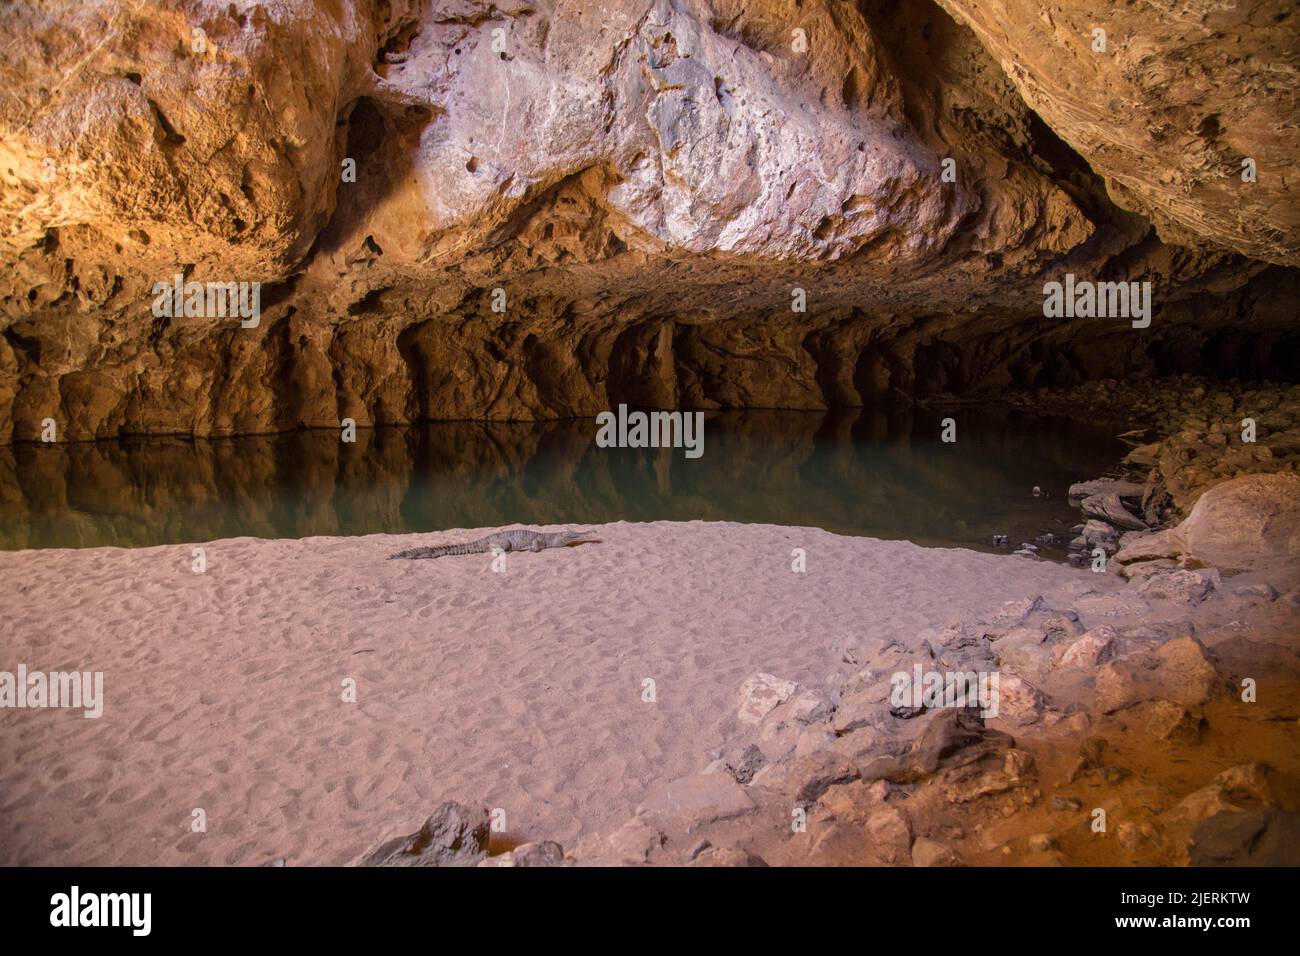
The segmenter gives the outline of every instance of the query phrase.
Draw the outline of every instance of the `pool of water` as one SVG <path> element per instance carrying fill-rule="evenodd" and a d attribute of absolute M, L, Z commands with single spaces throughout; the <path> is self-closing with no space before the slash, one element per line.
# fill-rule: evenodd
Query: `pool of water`
<path fill-rule="evenodd" d="M 853 409 L 824 413 L 754 411 L 708 414 L 703 457 L 688 460 L 680 449 L 600 449 L 591 419 L 521 424 L 456 422 L 358 431 L 356 443 L 342 443 L 336 431 L 312 430 L 280 435 L 208 440 L 159 437 L 56 445 L 24 444 L 0 448 L 0 549 L 158 545 L 249 535 L 270 538 L 426 531 L 511 524 L 591 524 L 600 522 L 705 519 L 820 527 L 839 533 L 993 550 L 992 534 L 1009 534 L 1012 548 L 1045 529 L 1063 535 L 1080 517 L 1065 501 L 1068 484 L 1112 471 L 1125 449 L 1114 437 L 1123 427 L 1036 416 L 1001 408 L 962 407 L 881 413 Z M 940 442 L 941 418 L 956 418 L 957 442 Z M 1051 496 L 1033 497 L 1035 484 Z"/>

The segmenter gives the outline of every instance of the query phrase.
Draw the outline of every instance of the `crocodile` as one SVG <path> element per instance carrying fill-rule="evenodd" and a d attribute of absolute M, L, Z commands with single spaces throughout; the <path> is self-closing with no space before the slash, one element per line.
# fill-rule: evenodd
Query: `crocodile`
<path fill-rule="evenodd" d="M 471 542 L 447 545 L 418 547 L 390 555 L 389 559 L 422 559 L 500 551 L 537 551 L 600 541 L 595 531 L 565 531 L 548 533 L 522 529 L 512 529 L 495 533 Z"/>

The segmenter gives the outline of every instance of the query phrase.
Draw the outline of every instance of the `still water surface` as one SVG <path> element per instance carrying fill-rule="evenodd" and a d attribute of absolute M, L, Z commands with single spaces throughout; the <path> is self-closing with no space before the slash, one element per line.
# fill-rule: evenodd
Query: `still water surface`
<path fill-rule="evenodd" d="M 320 430 L 221 440 L 162 438 L 54 445 L 26 444 L 0 448 L 0 549 L 149 545 L 204 541 L 244 535 L 269 538 L 409 532 L 522 524 L 593 524 L 601 522 L 704 519 L 820 527 L 839 533 L 990 550 L 993 533 L 1009 533 L 1012 547 L 1043 529 L 1063 534 L 1080 519 L 1064 495 L 1069 483 L 1111 472 L 1125 449 L 1113 436 L 1123 429 L 1002 409 L 963 407 L 887 413 L 852 410 L 821 413 L 766 411 L 729 412 L 706 415 L 704 457 L 688 461 L 680 449 L 599 449 L 592 420 L 535 423 L 445 423 L 358 431 L 356 444 L 343 444 L 337 432 Z M 947 415 L 957 419 L 957 443 L 940 442 L 940 420 Z M 1052 493 L 1035 499 L 1035 484 Z"/>

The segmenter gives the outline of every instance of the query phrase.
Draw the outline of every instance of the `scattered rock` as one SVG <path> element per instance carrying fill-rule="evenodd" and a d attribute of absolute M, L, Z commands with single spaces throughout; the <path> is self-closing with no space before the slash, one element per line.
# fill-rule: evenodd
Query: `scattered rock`
<path fill-rule="evenodd" d="M 897 865 L 908 862 L 912 840 L 911 824 L 906 812 L 897 807 L 888 807 L 871 815 L 866 822 L 866 832 L 870 836 L 874 852 L 881 861 L 890 864 Z"/>
<path fill-rule="evenodd" d="M 680 825 L 689 833 L 703 825 L 752 813 L 757 807 L 738 783 L 728 775 L 702 773 L 678 779 L 655 790 L 638 809 L 637 813 L 656 820 L 671 821 Z"/>
<path fill-rule="evenodd" d="M 952 849 L 945 845 L 923 837 L 917 837 L 911 848 L 911 857 L 913 865 L 917 867 L 944 867 L 957 866 L 960 862 L 958 856 Z"/>
<path fill-rule="evenodd" d="M 858 729 L 873 726 L 879 726 L 890 713 L 888 683 L 878 682 L 875 686 L 858 690 L 845 696 L 834 714 L 832 725 L 835 733 L 843 735 Z"/>
<path fill-rule="evenodd" d="M 1176 561 L 1165 559 L 1138 562 L 1122 566 L 1121 574 L 1130 581 L 1139 584 L 1144 582 L 1156 575 L 1163 575 L 1178 570 Z"/>
<path fill-rule="evenodd" d="M 550 841 L 524 844 L 502 854 L 478 862 L 478 867 L 559 867 L 565 865 L 564 851 L 560 844 Z"/>
<path fill-rule="evenodd" d="M 1199 744 L 1204 720 L 1199 713 L 1181 705 L 1165 700 L 1157 700 L 1146 705 L 1145 724 L 1146 733 L 1154 739 L 1188 745 Z"/>
<path fill-rule="evenodd" d="M 1111 526 L 1127 530 L 1140 531 L 1148 530 L 1146 524 L 1124 507 L 1119 496 L 1113 493 L 1100 493 L 1084 498 L 1080 506 L 1086 516 L 1102 521 Z"/>
<path fill-rule="evenodd" d="M 795 800 L 802 805 L 814 802 L 832 787 L 859 779 L 859 770 L 855 765 L 839 755 L 832 753 L 823 753 L 805 757 L 796 758 L 791 767 L 790 774 L 793 779 L 799 781 L 798 788 L 795 792 Z"/>
<path fill-rule="evenodd" d="M 1006 752 L 1003 771 L 1013 780 L 1032 779 L 1036 774 L 1036 767 L 1034 757 L 1025 751 L 1015 749 L 1011 749 Z"/>
<path fill-rule="evenodd" d="M 1157 560 L 1176 560 L 1185 550 L 1184 542 L 1171 530 L 1154 532 L 1129 533 L 1122 536 L 1120 547 L 1114 557 L 1115 561 L 1124 564 Z"/>
<path fill-rule="evenodd" d="M 490 832 L 487 810 L 475 810 L 452 801 L 446 801 L 439 806 L 415 833 L 389 840 L 363 858 L 361 866 L 473 866 L 486 857 Z"/>
<path fill-rule="evenodd" d="M 1153 653 L 1138 654 L 1105 664 L 1097 672 L 1095 682 L 1096 701 L 1103 713 L 1111 713 L 1147 700 L 1164 699 L 1188 707 L 1200 707 L 1224 691 L 1226 686 L 1203 644 L 1190 635 L 1168 641 Z"/>
<path fill-rule="evenodd" d="M 693 867 L 767 867 L 768 865 L 762 858 L 742 848 L 724 848 L 710 847 L 691 859 L 686 865 Z"/>
<path fill-rule="evenodd" d="M 642 819 L 632 818 L 608 837 L 607 844 L 614 857 L 618 862 L 626 864 L 642 864 L 647 862 L 653 852 L 663 846 L 666 838 L 662 832 Z"/>
<path fill-rule="evenodd" d="M 1086 632 L 1063 651 L 1057 661 L 1059 667 L 1092 667 L 1102 664 L 1115 656 L 1117 634 L 1114 628 L 1109 625 L 1103 625 Z"/>
<path fill-rule="evenodd" d="M 742 723 L 757 724 L 770 712 L 793 695 L 799 687 L 795 682 L 783 680 L 767 673 L 759 673 L 747 679 L 740 688 L 741 703 L 737 716 Z"/>
<path fill-rule="evenodd" d="M 702 852 L 712 847 L 711 841 L 705 839 L 701 839 L 689 850 L 686 857 L 688 862 L 695 859 Z"/>
<path fill-rule="evenodd" d="M 829 818 L 849 823 L 863 823 L 886 801 L 889 791 L 889 785 L 883 781 L 877 781 L 870 783 L 860 780 L 855 780 L 846 784 L 833 786 L 827 789 L 818 802 L 819 809 Z"/>
<path fill-rule="evenodd" d="M 1116 836 L 1120 844 L 1125 848 L 1131 851 L 1136 851 L 1155 844 L 1159 841 L 1159 834 L 1149 822 L 1122 821 L 1116 827 Z"/>
<path fill-rule="evenodd" d="M 913 783 L 927 778 L 941 769 L 959 768 L 979 763 L 987 763 L 1001 768 L 1004 764 L 1003 753 L 1016 745 L 1011 735 L 988 728 L 976 710 L 945 709 L 929 716 L 927 725 L 905 754 L 898 756 L 888 755 L 873 759 L 861 768 L 862 778 L 867 781 L 886 780 L 896 783 Z"/>
<path fill-rule="evenodd" d="M 1227 569 L 1253 570 L 1300 560 L 1300 474 L 1273 473 L 1244 475 L 1214 486 L 1200 496 L 1187 518 L 1175 530 L 1185 542 L 1189 555 L 1203 563 Z"/>
<path fill-rule="evenodd" d="M 1041 833 L 1029 836 L 1027 843 L 1030 849 L 1035 852 L 1048 852 L 1059 848 L 1056 839 L 1049 834 Z"/>
<path fill-rule="evenodd" d="M 1273 586 L 1267 583 L 1257 583 L 1259 584 L 1236 585 L 1230 589 L 1231 594 L 1236 597 L 1270 603 L 1278 599 L 1279 593 Z"/>
<path fill-rule="evenodd" d="M 751 782 L 755 774 L 763 765 L 766 759 L 761 749 L 756 745 L 750 744 L 732 759 L 727 761 L 727 767 L 738 783 L 746 785 Z"/>
<path fill-rule="evenodd" d="M 1203 602 L 1221 583 L 1218 571 L 1213 569 L 1199 569 L 1197 570 L 1178 570 L 1170 572 L 1153 574 L 1138 586 L 1138 593 L 1149 599 L 1178 601 L 1194 605 Z"/>
<path fill-rule="evenodd" d="M 1027 725 L 1037 722 L 1042 715 L 1045 707 L 1045 697 L 1041 692 L 1019 676 L 1003 674 L 1000 678 L 997 696 L 996 717 L 1015 725 Z"/>
<path fill-rule="evenodd" d="M 1248 810 L 1239 812 L 1220 813 L 1200 823 L 1195 829 L 1188 847 L 1192 866 L 1300 866 L 1300 813 L 1275 810 Z"/>
<path fill-rule="evenodd" d="M 1112 494 L 1120 498 L 1134 500 L 1140 502 L 1144 493 L 1144 485 L 1129 481 L 1104 478 L 1072 484 L 1068 490 L 1068 498 L 1073 499 L 1083 499 L 1098 495 Z"/>
<path fill-rule="evenodd" d="M 946 799 L 953 803 L 966 803 L 987 796 L 1005 792 L 1015 787 L 1015 783 L 1004 771 L 974 771 L 953 776 L 944 791 Z M 1010 811 L 1014 814 L 1014 805 Z"/>
<path fill-rule="evenodd" d="M 835 709 L 834 705 L 829 701 L 810 691 L 802 691 L 788 702 L 789 715 L 791 719 L 806 724 L 815 723 L 825 720 L 831 716 Z"/>
<path fill-rule="evenodd" d="M 1091 550 L 1099 547 L 1109 554 L 1118 550 L 1119 534 L 1114 527 L 1102 521 L 1091 519 L 1085 523 L 1082 535 L 1087 549 Z"/>

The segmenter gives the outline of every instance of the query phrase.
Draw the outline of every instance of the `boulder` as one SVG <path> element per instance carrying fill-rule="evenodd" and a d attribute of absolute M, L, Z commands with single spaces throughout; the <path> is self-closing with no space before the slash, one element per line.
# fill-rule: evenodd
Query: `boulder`
<path fill-rule="evenodd" d="M 1037 722 L 1041 717 L 1046 706 L 1046 699 L 1041 691 L 1019 676 L 1004 673 L 1000 677 L 994 716 L 1014 725 L 1027 725 Z"/>
<path fill-rule="evenodd" d="M 1145 486 L 1141 484 L 1129 481 L 1102 478 L 1090 481 L 1079 482 L 1071 485 L 1068 490 L 1068 497 L 1072 499 L 1083 499 L 1097 495 L 1112 494 L 1122 499 L 1128 499 L 1140 502 L 1144 496 Z"/>
<path fill-rule="evenodd" d="M 870 783 L 860 780 L 854 780 L 847 783 L 830 787 L 820 798 L 818 802 L 819 811 L 827 817 L 850 823 L 862 823 L 880 808 L 889 795 L 889 785 L 883 781 L 877 781 Z"/>
<path fill-rule="evenodd" d="M 745 815 L 754 811 L 757 807 L 740 785 L 729 775 L 701 773 L 678 779 L 653 791 L 636 813 L 667 825 L 677 824 L 690 833 L 704 825 Z"/>
<path fill-rule="evenodd" d="M 1172 529 L 1154 532 L 1130 532 L 1123 535 L 1120 540 L 1120 546 L 1113 559 L 1122 564 L 1166 559 L 1175 559 L 1181 555 L 1185 549 L 1185 544 Z"/>
<path fill-rule="evenodd" d="M 1195 829 L 1188 846 L 1191 866 L 1281 866 L 1292 867 L 1300 865 L 1300 813 L 1275 810 L 1250 810 L 1238 812 L 1221 813 L 1201 822 Z"/>
<path fill-rule="evenodd" d="M 663 846 L 665 837 L 663 833 L 643 819 L 632 818 L 608 836 L 607 845 L 615 860 L 623 864 L 642 864 L 647 862 L 653 852 Z"/>
<path fill-rule="evenodd" d="M 959 860 L 956 853 L 952 849 L 945 845 L 924 837 L 918 837 L 913 843 L 910 851 L 913 866 L 920 867 L 946 867 L 959 865 Z"/>
<path fill-rule="evenodd" d="M 1176 529 L 1190 556 L 1205 564 L 1227 569 L 1254 570 L 1300 561 L 1300 474 L 1275 473 L 1246 475 L 1217 485 L 1201 495 L 1187 517 Z"/>
<path fill-rule="evenodd" d="M 523 844 L 505 853 L 490 857 L 478 863 L 478 867 L 558 867 L 566 865 L 562 846 L 554 841 L 544 841 Z"/>
<path fill-rule="evenodd" d="M 1114 527 L 1107 523 L 1096 519 L 1090 519 L 1085 523 L 1082 535 L 1086 548 L 1091 550 L 1099 546 L 1108 553 L 1114 552 L 1118 549 L 1119 534 Z"/>
<path fill-rule="evenodd" d="M 767 867 L 767 863 L 760 857 L 742 848 L 729 848 L 709 847 L 698 854 L 685 865 L 692 867 Z"/>
<path fill-rule="evenodd" d="M 942 769 L 984 764 L 1003 766 L 1005 752 L 1016 745 L 1011 735 L 988 728 L 978 712 L 971 710 L 945 709 L 925 718 L 928 722 L 920 735 L 902 756 L 887 755 L 876 758 L 861 766 L 861 778 L 866 781 L 886 780 L 895 783 L 914 783 L 922 780 Z"/>
<path fill-rule="evenodd" d="M 895 865 L 908 862 L 912 838 L 912 827 L 907 813 L 900 808 L 891 806 L 873 813 L 866 821 L 865 829 L 870 838 L 875 855 L 882 862 Z"/>
<path fill-rule="evenodd" d="M 364 866 L 410 866 L 415 867 L 474 866 L 486 857 L 489 838 L 489 817 L 486 809 L 475 810 L 453 801 L 446 801 L 439 806 L 416 832 L 389 840 L 365 856 L 360 863 Z"/>
<path fill-rule="evenodd" d="M 1198 711 L 1166 700 L 1158 700 L 1150 703 L 1145 709 L 1144 715 L 1145 719 L 1144 726 L 1147 734 L 1156 740 L 1191 745 L 1199 744 L 1204 720 Z"/>
<path fill-rule="evenodd" d="M 1119 496 L 1113 493 L 1103 493 L 1090 496 L 1082 500 L 1081 507 L 1085 515 L 1090 518 L 1097 519 L 1118 528 L 1135 531 L 1143 531 L 1147 529 L 1145 522 L 1127 510 L 1123 505 Z"/>
<path fill-rule="evenodd" d="M 1185 636 L 1170 641 L 1155 650 L 1109 662 L 1098 670 L 1095 682 L 1096 703 L 1103 713 L 1110 713 L 1145 701 L 1162 699 L 1187 707 L 1199 707 L 1223 692 L 1228 687 L 1203 644 L 1193 637 Z"/>
<path fill-rule="evenodd" d="M 1211 595 L 1222 582 L 1217 569 L 1203 568 L 1196 570 L 1181 570 L 1159 573 L 1154 573 L 1138 586 L 1138 593 L 1147 598 L 1159 600 L 1169 600 L 1193 605 L 1201 603 Z"/>
<path fill-rule="evenodd" d="M 747 679 L 740 688 L 741 701 L 737 716 L 742 723 L 751 724 L 758 724 L 773 710 L 792 696 L 799 687 L 795 682 L 781 679 L 767 673 L 759 673 Z"/>
<path fill-rule="evenodd" d="M 857 780 L 860 772 L 854 763 L 836 753 L 822 753 L 806 757 L 795 758 L 790 768 L 791 778 L 798 782 L 794 797 L 798 803 L 805 804 L 814 802 L 832 787 Z"/>
<path fill-rule="evenodd" d="M 1067 646 L 1057 659 L 1057 665 L 1061 667 L 1095 667 L 1111 659 L 1115 655 L 1117 635 L 1114 628 L 1109 625 L 1103 625 L 1088 631 L 1075 641 Z"/>

